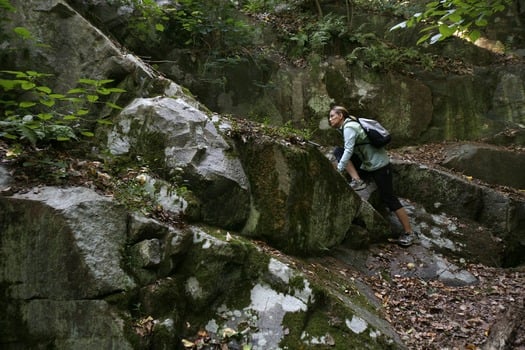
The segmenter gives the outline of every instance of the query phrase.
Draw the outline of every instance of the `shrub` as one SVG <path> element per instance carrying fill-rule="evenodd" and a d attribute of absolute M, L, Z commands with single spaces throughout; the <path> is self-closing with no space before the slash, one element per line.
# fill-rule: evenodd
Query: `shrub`
<path fill-rule="evenodd" d="M 38 142 L 65 141 L 76 139 L 79 135 L 88 136 L 94 136 L 91 131 L 81 128 L 81 121 L 85 121 L 90 112 L 89 106 L 98 103 L 103 103 L 110 108 L 119 109 L 120 107 L 109 101 L 102 102 L 100 97 L 122 92 L 126 90 L 106 86 L 114 80 L 100 80 L 82 79 L 78 80 L 79 86 L 63 94 L 54 92 L 41 82 L 52 75 L 33 71 L 0 71 L 0 89 L 4 92 L 0 101 L 0 137 L 7 139 L 25 141 L 36 147 Z M 99 123 L 110 123 L 104 119 L 95 119 Z"/>

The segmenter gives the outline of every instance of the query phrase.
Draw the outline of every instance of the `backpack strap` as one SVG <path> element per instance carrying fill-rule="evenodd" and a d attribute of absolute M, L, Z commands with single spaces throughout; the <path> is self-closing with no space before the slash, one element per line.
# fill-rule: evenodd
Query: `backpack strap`
<path fill-rule="evenodd" d="M 353 121 L 357 122 L 363 131 L 365 132 L 366 138 L 367 139 L 368 137 L 366 133 L 366 131 L 363 126 L 359 120 L 359 117 L 351 115 L 349 119 L 351 119 L 351 121 Z M 359 142 L 361 143 L 356 143 L 355 146 L 360 146 L 368 144 L 370 144 L 370 142 Z"/>

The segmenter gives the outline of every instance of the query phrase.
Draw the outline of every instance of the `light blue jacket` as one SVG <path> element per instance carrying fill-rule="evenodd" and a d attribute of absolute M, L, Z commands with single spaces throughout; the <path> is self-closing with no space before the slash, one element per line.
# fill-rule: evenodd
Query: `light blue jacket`
<path fill-rule="evenodd" d="M 344 138 L 344 152 L 337 166 L 338 172 L 344 172 L 345 169 L 355 149 L 356 153 L 362 161 L 361 168 L 366 171 L 372 171 L 383 167 L 389 164 L 390 160 L 385 148 L 377 148 L 370 145 L 367 135 L 358 122 L 351 118 L 347 118 L 339 129 Z"/>

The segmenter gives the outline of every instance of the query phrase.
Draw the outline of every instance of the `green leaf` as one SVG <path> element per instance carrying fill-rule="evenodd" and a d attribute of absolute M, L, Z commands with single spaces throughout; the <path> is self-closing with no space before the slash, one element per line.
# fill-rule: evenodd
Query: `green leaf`
<path fill-rule="evenodd" d="M 106 90 L 110 92 L 111 93 L 123 93 L 127 91 L 127 90 L 119 88 L 107 88 Z"/>
<path fill-rule="evenodd" d="M 13 29 L 15 33 L 25 40 L 33 38 L 31 33 L 27 28 L 23 27 L 17 27 Z"/>
<path fill-rule="evenodd" d="M 424 35 L 419 38 L 416 44 L 418 45 L 424 42 L 433 34 L 430 33 L 428 33 Z"/>
<path fill-rule="evenodd" d="M 28 81 L 26 81 L 21 84 L 21 88 L 24 90 L 30 90 L 34 88 L 35 86 L 36 88 L 36 84 L 33 83 Z"/>
<path fill-rule="evenodd" d="M 9 11 L 16 11 L 16 9 L 10 4 L 8 0 L 0 0 L 0 8 L 2 8 Z"/>
<path fill-rule="evenodd" d="M 487 26 L 488 22 L 486 19 L 479 19 L 475 21 L 475 24 L 480 27 L 482 27 Z"/>
<path fill-rule="evenodd" d="M 7 139 L 16 140 L 18 139 L 18 137 L 9 133 L 5 132 L 7 133 L 2 133 L 2 135 L 0 136 L 7 138 Z"/>
<path fill-rule="evenodd" d="M 449 20 L 455 23 L 461 22 L 463 18 L 462 17 L 459 13 L 455 12 L 450 15 L 446 17 Z"/>
<path fill-rule="evenodd" d="M 81 116 L 86 115 L 90 112 L 87 110 L 83 109 L 79 109 L 76 113 L 76 115 Z"/>
<path fill-rule="evenodd" d="M 28 101 L 24 101 L 19 103 L 19 107 L 24 108 L 29 108 L 34 106 L 37 104 L 34 102 Z"/>
<path fill-rule="evenodd" d="M 48 107 L 51 107 L 55 105 L 55 100 L 51 99 L 40 99 L 39 102 L 44 105 Z"/>
<path fill-rule="evenodd" d="M 113 79 L 107 79 L 103 80 L 99 80 L 97 85 L 99 86 L 104 85 L 110 83 L 114 81 Z"/>
<path fill-rule="evenodd" d="M 88 131 L 84 131 L 80 133 L 82 134 L 81 135 L 88 137 L 94 137 L 94 133 Z"/>
<path fill-rule="evenodd" d="M 113 125 L 112 121 L 105 119 L 97 119 L 96 122 L 101 125 Z"/>
<path fill-rule="evenodd" d="M 73 120 L 77 120 L 78 118 L 77 116 L 73 115 L 67 115 L 63 117 L 63 120 L 69 121 Z"/>
<path fill-rule="evenodd" d="M 51 94 L 52 90 L 48 87 L 44 86 L 38 86 L 37 85 L 36 90 L 43 92 L 47 94 Z"/>
<path fill-rule="evenodd" d="M 96 102 L 99 98 L 99 96 L 97 95 L 87 95 L 87 100 L 92 103 Z"/>
<path fill-rule="evenodd" d="M 473 31 L 469 33 L 469 39 L 473 42 L 474 42 L 478 39 L 480 38 L 481 34 L 478 30 L 473 30 Z"/>
<path fill-rule="evenodd" d="M 439 31 L 440 33 L 444 38 L 452 36 L 455 32 L 456 31 L 456 27 L 453 26 L 453 27 L 448 26 L 448 25 L 443 24 L 439 26 Z"/>
<path fill-rule="evenodd" d="M 80 83 L 96 86 L 97 85 L 97 81 L 92 79 L 90 79 L 82 78 L 77 81 Z"/>
<path fill-rule="evenodd" d="M 31 71 L 26 71 L 27 75 L 31 77 L 37 77 L 50 76 L 50 74 L 40 73 L 36 71 L 33 71 L 29 70 Z"/>
<path fill-rule="evenodd" d="M 29 76 L 25 73 L 20 71 L 2 70 L 1 72 L 10 74 L 15 75 L 16 78 L 26 78 Z"/>
<path fill-rule="evenodd" d="M 114 109 L 121 110 L 122 110 L 122 107 L 118 106 L 118 105 L 111 102 L 107 102 L 105 103 L 106 105 L 107 106 Z"/>
<path fill-rule="evenodd" d="M 69 141 L 70 139 L 69 137 L 63 136 L 57 136 L 56 139 L 58 141 Z"/>
<path fill-rule="evenodd" d="M 111 93 L 108 89 L 104 88 L 99 88 L 95 91 L 99 94 L 104 95 L 109 95 Z"/>
<path fill-rule="evenodd" d="M 45 121 L 53 119 L 53 115 L 50 113 L 41 113 L 37 114 L 37 117 L 42 120 Z"/>
<path fill-rule="evenodd" d="M 155 26 L 155 29 L 160 32 L 163 32 L 165 29 L 164 25 L 163 25 L 159 23 L 158 22 Z"/>
<path fill-rule="evenodd" d="M 15 80 L 5 79 L 0 79 L 0 87 L 1 87 L 6 91 L 8 91 L 14 89 L 19 83 L 19 82 Z"/>
<path fill-rule="evenodd" d="M 23 138 L 27 139 L 33 146 L 35 146 L 38 140 L 38 136 L 36 132 L 33 130 L 27 127 L 21 126 L 19 130 L 19 131 Z"/>

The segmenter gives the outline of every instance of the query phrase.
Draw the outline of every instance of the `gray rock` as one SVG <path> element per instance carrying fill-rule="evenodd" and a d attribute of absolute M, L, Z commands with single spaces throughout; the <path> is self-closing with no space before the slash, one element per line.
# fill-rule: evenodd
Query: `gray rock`
<path fill-rule="evenodd" d="M 240 227 L 247 219 L 249 205 L 248 182 L 242 166 L 238 159 L 229 155 L 231 148 L 218 132 L 209 118 L 201 111 L 187 103 L 184 99 L 161 98 L 137 99 L 121 112 L 108 136 L 108 147 L 113 154 L 139 157 L 157 168 L 165 169 L 166 173 L 185 177 L 199 203 L 197 211 L 187 212 L 192 216 L 207 223 L 226 228 Z M 183 212 L 188 205 L 179 197 L 166 204 L 166 208 Z M 181 188 L 186 183 L 178 183 Z M 220 211 L 215 209 L 221 207 Z M 169 200 L 168 196 L 163 197 Z"/>

